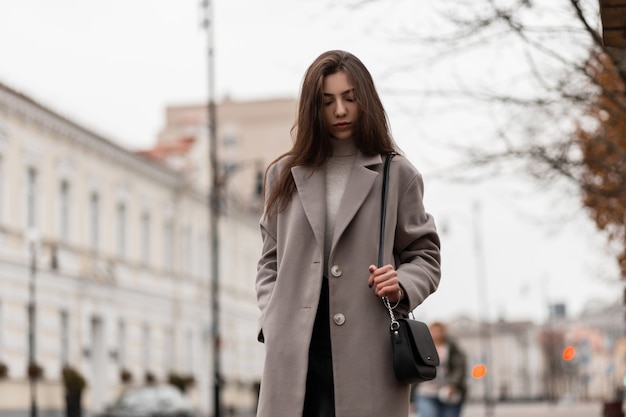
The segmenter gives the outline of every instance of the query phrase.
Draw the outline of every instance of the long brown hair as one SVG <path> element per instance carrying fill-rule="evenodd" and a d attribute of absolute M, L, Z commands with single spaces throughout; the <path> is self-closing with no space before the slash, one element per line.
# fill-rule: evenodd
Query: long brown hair
<path fill-rule="evenodd" d="M 292 167 L 301 165 L 319 168 L 331 155 L 332 151 L 329 133 L 326 128 L 323 106 L 323 84 L 326 76 L 343 71 L 354 88 L 356 101 L 360 114 L 354 129 L 354 139 L 357 149 L 365 155 L 373 155 L 396 151 L 389 127 L 387 115 L 377 92 L 371 75 L 365 66 L 356 56 L 344 51 L 332 50 L 323 53 L 310 65 L 305 74 L 301 88 L 296 121 L 292 128 L 292 135 L 295 131 L 295 140 L 292 148 L 271 163 L 270 167 L 279 160 L 287 158 L 267 199 L 265 210 L 265 215 L 284 209 L 296 188 L 291 172 Z M 265 173 L 266 183 L 269 166 Z"/>

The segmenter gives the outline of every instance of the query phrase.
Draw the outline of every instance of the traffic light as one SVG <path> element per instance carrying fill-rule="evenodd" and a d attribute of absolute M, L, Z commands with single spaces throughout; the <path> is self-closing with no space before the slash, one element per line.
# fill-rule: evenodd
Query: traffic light
<path fill-rule="evenodd" d="M 575 358 L 576 352 L 575 348 L 572 346 L 567 346 L 563 351 L 562 356 L 565 361 L 569 361 Z"/>
<path fill-rule="evenodd" d="M 472 372 L 472 377 L 476 379 L 480 379 L 484 377 L 486 374 L 487 370 L 485 365 L 483 364 L 478 364 L 473 367 Z"/>

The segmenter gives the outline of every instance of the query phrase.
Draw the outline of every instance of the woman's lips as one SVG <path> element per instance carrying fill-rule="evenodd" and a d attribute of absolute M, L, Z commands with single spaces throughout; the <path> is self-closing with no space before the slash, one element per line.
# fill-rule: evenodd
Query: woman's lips
<path fill-rule="evenodd" d="M 344 130 L 350 128 L 351 124 L 351 123 L 346 122 L 344 123 L 338 123 L 334 125 L 337 129 L 342 130 Z"/>

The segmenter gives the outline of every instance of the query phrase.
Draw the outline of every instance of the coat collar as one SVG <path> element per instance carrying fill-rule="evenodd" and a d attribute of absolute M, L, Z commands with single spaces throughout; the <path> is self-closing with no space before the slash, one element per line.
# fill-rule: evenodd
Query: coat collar
<path fill-rule="evenodd" d="M 360 208 L 368 195 L 379 173 L 369 168 L 369 167 L 383 163 L 380 155 L 366 156 L 359 151 L 352 169 L 349 175 L 336 220 L 332 246 L 334 247 L 339 238 Z M 324 246 L 326 215 L 326 196 L 325 173 L 324 169 L 316 169 L 306 166 L 295 166 L 291 170 L 303 208 L 320 248 Z"/>

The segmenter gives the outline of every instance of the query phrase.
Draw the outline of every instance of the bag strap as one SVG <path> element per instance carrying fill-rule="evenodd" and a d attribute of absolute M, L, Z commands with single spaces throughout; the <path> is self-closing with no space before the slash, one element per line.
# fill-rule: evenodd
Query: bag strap
<path fill-rule="evenodd" d="M 383 179 L 381 197 L 381 209 L 379 241 L 378 256 L 378 267 L 382 266 L 384 259 L 384 244 L 385 226 L 387 199 L 387 194 L 389 175 L 389 169 L 391 160 L 396 154 L 391 152 L 387 154 L 383 171 Z"/>
<path fill-rule="evenodd" d="M 380 232 L 379 237 L 378 260 L 377 266 L 380 267 L 384 261 L 384 241 L 386 217 L 387 195 L 389 176 L 389 171 L 391 159 L 395 156 L 395 153 L 391 152 L 386 155 L 386 157 L 383 172 L 383 179 L 381 197 L 381 203 Z M 396 331 L 399 327 L 399 324 L 395 317 L 394 313 L 388 298 L 386 297 L 382 297 L 383 303 L 389 312 L 391 320 L 391 329 Z"/>

